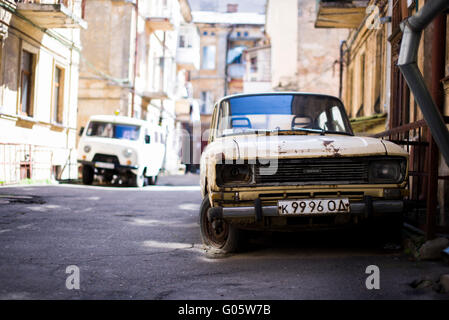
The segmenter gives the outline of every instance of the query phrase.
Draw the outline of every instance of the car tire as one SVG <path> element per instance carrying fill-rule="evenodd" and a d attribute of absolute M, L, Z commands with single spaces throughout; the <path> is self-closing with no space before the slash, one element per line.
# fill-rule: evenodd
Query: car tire
<path fill-rule="evenodd" d="M 148 185 L 156 185 L 158 176 L 157 175 L 155 176 L 147 177 Z"/>
<path fill-rule="evenodd" d="M 87 185 L 91 185 L 93 183 L 94 177 L 94 172 L 93 168 L 89 166 L 83 165 L 82 170 L 82 180 L 83 184 Z"/>
<path fill-rule="evenodd" d="M 396 217 L 388 221 L 385 222 L 385 228 L 384 241 L 387 243 L 391 243 L 402 244 L 402 237 L 403 221 L 402 217 Z"/>
<path fill-rule="evenodd" d="M 398 245 L 402 245 L 402 233 L 403 221 L 401 217 L 391 217 L 387 219 L 381 219 L 376 221 L 372 221 L 368 226 L 368 229 L 365 235 L 372 241 L 373 241 L 380 245 L 394 244 Z"/>
<path fill-rule="evenodd" d="M 210 207 L 209 199 L 206 194 L 204 198 L 200 207 L 200 224 L 201 236 L 203 243 L 209 251 L 213 251 L 213 253 L 219 254 L 223 254 L 232 253 L 238 251 L 240 247 L 240 230 L 223 220 L 219 221 L 222 225 L 222 232 L 216 232 L 216 230 L 208 220 L 207 213 Z"/>

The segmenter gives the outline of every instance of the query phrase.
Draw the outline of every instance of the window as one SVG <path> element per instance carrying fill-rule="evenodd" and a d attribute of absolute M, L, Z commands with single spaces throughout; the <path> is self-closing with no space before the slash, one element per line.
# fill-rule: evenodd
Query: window
<path fill-rule="evenodd" d="M 21 87 L 20 102 L 20 112 L 25 115 L 32 116 L 32 105 L 31 101 L 32 97 L 34 72 L 34 55 L 31 53 L 26 51 L 22 51 L 21 72 L 21 84 L 20 89 Z"/>
<path fill-rule="evenodd" d="M 216 47 L 214 46 L 204 46 L 202 52 L 202 69 L 210 70 L 214 70 L 215 68 L 215 63 Z"/>
<path fill-rule="evenodd" d="M 210 104 L 211 99 L 211 95 L 209 91 L 202 91 L 201 94 L 200 104 L 201 110 L 201 114 L 210 114 L 211 112 L 211 102 Z"/>
<path fill-rule="evenodd" d="M 81 18 L 84 19 L 86 18 L 86 0 L 82 0 L 81 5 Z"/>
<path fill-rule="evenodd" d="M 384 50 L 383 45 L 383 30 L 380 30 L 376 36 L 376 64 L 375 69 L 374 88 L 374 95 L 375 99 L 374 104 L 374 113 L 378 114 L 382 112 L 380 98 L 382 90 L 382 75 L 383 53 Z"/>
<path fill-rule="evenodd" d="M 250 68 L 252 73 L 254 73 L 258 71 L 257 58 L 257 56 L 253 57 L 251 57 L 250 60 Z"/>
<path fill-rule="evenodd" d="M 190 35 L 182 34 L 180 35 L 179 36 L 178 47 L 181 48 L 192 48 L 192 40 Z"/>
<path fill-rule="evenodd" d="M 123 124 L 110 123 L 106 122 L 100 122 L 96 121 L 90 123 L 86 135 L 89 136 L 99 137 L 106 138 L 111 138 L 118 139 L 131 140 L 135 141 L 138 140 L 140 132 L 140 126 L 135 125 Z"/>
<path fill-rule="evenodd" d="M 179 38 L 179 47 L 181 48 L 185 48 L 186 46 L 185 36 L 184 35 L 180 35 Z"/>
<path fill-rule="evenodd" d="M 364 116 L 364 112 L 365 84 L 365 54 L 362 54 L 361 58 L 360 59 L 360 84 L 359 99 L 360 97 L 359 104 L 359 108 L 356 115 L 358 117 Z"/>
<path fill-rule="evenodd" d="M 233 13 L 238 12 L 238 4 L 234 4 L 228 3 L 227 6 L 227 13 Z"/>
<path fill-rule="evenodd" d="M 61 124 L 63 121 L 63 104 L 64 78 L 64 69 L 57 67 L 55 67 L 54 79 L 53 86 L 53 122 Z"/>

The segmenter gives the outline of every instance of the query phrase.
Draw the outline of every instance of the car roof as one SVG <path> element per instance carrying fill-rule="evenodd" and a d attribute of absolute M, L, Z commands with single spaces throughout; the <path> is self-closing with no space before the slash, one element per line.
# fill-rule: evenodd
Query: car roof
<path fill-rule="evenodd" d="M 123 116 L 109 115 L 94 115 L 96 116 L 91 116 L 89 120 L 92 121 L 109 122 L 114 123 L 129 124 L 143 126 L 149 126 L 150 124 L 148 121 L 130 117 Z"/>
<path fill-rule="evenodd" d="M 226 99 L 238 97 L 254 96 L 271 95 L 305 95 L 318 96 L 334 98 L 341 101 L 338 97 L 331 95 L 318 93 L 304 92 L 285 91 L 279 92 L 280 91 L 276 91 L 274 92 L 270 92 L 250 93 L 242 93 L 230 95 L 228 95 L 220 99 L 219 102 Z"/>

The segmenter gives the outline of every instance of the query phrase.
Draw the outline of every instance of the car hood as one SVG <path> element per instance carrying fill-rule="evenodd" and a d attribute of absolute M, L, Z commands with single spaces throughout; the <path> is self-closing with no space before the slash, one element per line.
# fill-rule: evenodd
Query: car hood
<path fill-rule="evenodd" d="M 362 156 L 383 155 L 406 155 L 405 151 L 392 143 L 373 138 L 341 135 L 287 135 L 271 136 L 244 135 L 240 136 L 231 136 L 220 139 L 223 145 L 221 149 L 226 158 L 243 159 L 259 157 L 266 157 L 271 158 L 275 157 L 284 158 L 331 157 Z"/>

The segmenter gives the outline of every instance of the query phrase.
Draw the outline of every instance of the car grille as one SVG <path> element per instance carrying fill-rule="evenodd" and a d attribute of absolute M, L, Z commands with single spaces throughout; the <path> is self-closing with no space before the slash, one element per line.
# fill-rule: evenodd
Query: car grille
<path fill-rule="evenodd" d="M 360 184 L 368 182 L 369 166 L 367 159 L 347 158 L 341 158 L 337 159 L 333 158 L 317 158 L 315 159 L 277 159 L 277 167 L 275 162 L 271 162 L 270 166 L 267 165 L 257 164 L 255 170 L 255 177 L 256 183 L 269 184 L 297 184 L 295 183 L 324 184 L 334 183 L 343 184 L 352 184 L 356 183 Z"/>
<path fill-rule="evenodd" d="M 114 163 L 115 165 L 119 165 L 120 164 L 117 156 L 101 154 L 95 154 L 94 159 L 93 157 L 93 162 L 97 162 Z"/>

